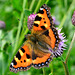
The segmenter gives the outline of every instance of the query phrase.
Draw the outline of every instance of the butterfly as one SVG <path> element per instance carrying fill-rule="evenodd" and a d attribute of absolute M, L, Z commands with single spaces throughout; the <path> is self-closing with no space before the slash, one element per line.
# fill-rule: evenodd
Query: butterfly
<path fill-rule="evenodd" d="M 45 4 L 41 6 L 36 16 L 34 21 L 32 31 L 31 29 L 31 34 L 26 35 L 27 40 L 25 42 L 14 57 L 14 58 L 11 63 L 10 66 L 10 71 L 17 73 L 19 71 L 25 71 L 31 68 L 31 66 L 32 66 L 37 69 L 39 69 L 43 67 L 47 67 L 48 65 L 52 60 L 54 56 L 53 51 L 55 51 L 57 48 L 60 40 L 58 34 L 58 32 L 54 26 L 53 20 L 50 13 L 50 8 Z"/>

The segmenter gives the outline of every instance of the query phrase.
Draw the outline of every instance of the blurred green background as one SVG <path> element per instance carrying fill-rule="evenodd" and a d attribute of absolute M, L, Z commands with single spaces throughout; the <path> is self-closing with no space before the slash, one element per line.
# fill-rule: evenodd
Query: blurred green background
<path fill-rule="evenodd" d="M 50 8 L 51 6 L 51 15 L 55 17 L 58 22 L 59 20 L 60 24 L 56 27 L 62 28 L 62 32 L 64 32 L 67 40 L 66 44 L 67 44 L 66 50 L 64 51 L 62 56 L 64 60 L 65 60 L 70 44 L 72 40 L 75 28 L 72 24 L 71 20 L 73 13 L 75 9 L 75 0 L 0 0 L 0 21 L 4 21 L 6 25 L 2 29 L 0 26 L 0 75 L 59 75 L 57 74 L 61 75 L 65 75 L 65 73 L 63 65 L 61 60 L 59 59 L 61 58 L 54 58 L 52 62 L 49 65 L 49 67 L 45 67 L 44 69 L 36 69 L 32 67 L 31 68 L 30 70 L 23 72 L 19 72 L 16 74 L 12 72 L 10 72 L 9 67 L 12 60 L 14 56 L 23 43 L 26 39 L 24 39 L 26 34 L 30 33 L 30 32 L 27 27 L 27 19 L 29 15 L 33 13 L 37 13 L 38 9 L 39 11 L 40 6 L 42 6 L 45 2 Z M 72 47 L 72 48 L 68 61 L 68 63 L 67 63 L 70 75 L 75 75 L 75 42 Z"/>

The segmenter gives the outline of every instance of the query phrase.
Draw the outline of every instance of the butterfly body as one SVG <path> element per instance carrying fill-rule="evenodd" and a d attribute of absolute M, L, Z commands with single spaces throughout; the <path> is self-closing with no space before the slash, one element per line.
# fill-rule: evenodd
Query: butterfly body
<path fill-rule="evenodd" d="M 60 40 L 58 34 L 58 33 L 54 26 L 53 27 L 53 22 L 52 18 L 50 14 L 50 9 L 45 3 L 40 9 L 35 18 L 32 30 L 31 29 L 31 34 L 27 35 L 26 36 L 27 40 L 19 50 L 15 56 L 13 60 L 10 65 L 10 71 L 17 73 L 18 71 L 22 71 L 22 70 L 24 71 L 30 69 L 31 65 L 32 66 L 37 69 L 47 66 L 48 66 L 48 65 L 52 60 L 54 56 L 53 51 L 54 50 L 56 50 L 58 46 Z"/>

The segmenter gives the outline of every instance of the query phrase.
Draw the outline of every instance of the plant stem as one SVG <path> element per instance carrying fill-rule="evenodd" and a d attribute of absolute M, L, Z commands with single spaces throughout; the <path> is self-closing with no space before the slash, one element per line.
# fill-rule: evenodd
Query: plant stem
<path fill-rule="evenodd" d="M 51 72 L 53 75 L 53 62 L 51 62 Z"/>
<path fill-rule="evenodd" d="M 75 33 L 74 31 L 74 35 L 69 48 L 66 58 L 65 62 L 66 64 L 69 57 L 73 44 L 75 41 Z"/>
<path fill-rule="evenodd" d="M 43 67 L 43 75 L 45 75 L 45 69 Z"/>
<path fill-rule="evenodd" d="M 30 6 L 29 10 L 32 10 L 35 0 L 33 0 Z"/>
<path fill-rule="evenodd" d="M 62 62 L 65 70 L 65 75 L 69 75 L 69 73 L 67 65 L 65 62 Z"/>
<path fill-rule="evenodd" d="M 37 12 L 38 8 L 40 5 L 42 0 L 39 0 L 39 1 L 34 12 L 35 14 Z"/>
<path fill-rule="evenodd" d="M 73 44 L 75 40 L 75 33 L 74 31 L 74 35 L 69 48 L 66 58 L 64 62 L 62 62 L 65 70 L 65 75 L 69 75 L 69 73 L 67 65 L 67 61 L 69 57 Z"/>

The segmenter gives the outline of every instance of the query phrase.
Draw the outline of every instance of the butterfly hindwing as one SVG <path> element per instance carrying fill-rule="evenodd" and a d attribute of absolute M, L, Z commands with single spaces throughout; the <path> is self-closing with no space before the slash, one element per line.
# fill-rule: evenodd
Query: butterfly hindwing
<path fill-rule="evenodd" d="M 40 50 L 38 49 L 33 51 L 35 52 L 34 56 L 35 54 L 34 58 L 36 59 L 33 59 L 33 67 L 37 69 L 44 67 L 48 67 L 48 64 L 52 61 L 53 57 L 53 54 L 52 53 L 48 53 Z"/>

